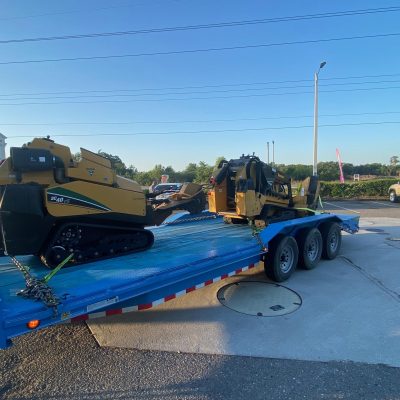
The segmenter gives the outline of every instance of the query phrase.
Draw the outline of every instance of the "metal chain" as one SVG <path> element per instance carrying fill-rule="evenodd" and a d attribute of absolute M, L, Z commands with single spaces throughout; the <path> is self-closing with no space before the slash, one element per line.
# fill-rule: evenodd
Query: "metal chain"
<path fill-rule="evenodd" d="M 30 277 L 29 268 L 30 267 L 26 267 L 22 264 L 14 257 L 9 256 L 14 264 L 17 268 L 24 276 L 25 280 Z"/>
<path fill-rule="evenodd" d="M 54 308 L 56 313 L 56 306 L 61 303 L 58 298 L 54 294 L 50 286 L 49 286 L 42 280 L 36 278 L 31 275 L 28 268 L 21 263 L 14 257 L 10 257 L 12 261 L 17 268 L 24 276 L 26 288 L 18 292 L 16 294 L 25 298 L 42 301 L 46 306 Z"/>
<path fill-rule="evenodd" d="M 261 251 L 265 253 L 266 251 L 267 253 L 267 249 L 266 247 L 262 241 L 260 235 L 259 236 L 260 232 L 264 229 L 258 227 L 253 224 L 255 223 L 251 223 L 250 225 L 252 230 L 252 236 L 255 237 L 261 248 Z"/>

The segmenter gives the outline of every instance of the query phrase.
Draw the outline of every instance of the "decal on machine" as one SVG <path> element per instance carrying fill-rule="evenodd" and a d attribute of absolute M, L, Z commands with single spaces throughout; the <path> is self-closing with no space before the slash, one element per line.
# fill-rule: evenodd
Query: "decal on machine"
<path fill-rule="evenodd" d="M 47 201 L 51 203 L 83 207 L 96 209 L 104 211 L 111 211 L 110 208 L 90 198 L 83 195 L 61 187 L 55 187 L 57 188 L 52 188 L 47 191 Z"/>

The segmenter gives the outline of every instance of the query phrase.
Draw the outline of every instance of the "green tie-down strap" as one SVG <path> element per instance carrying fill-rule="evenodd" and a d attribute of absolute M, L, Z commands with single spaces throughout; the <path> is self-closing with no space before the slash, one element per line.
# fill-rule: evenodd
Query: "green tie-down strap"
<path fill-rule="evenodd" d="M 318 196 L 319 203 L 322 210 L 324 209 L 321 197 L 322 196 Z"/>
<path fill-rule="evenodd" d="M 319 211 L 308 208 L 296 208 L 297 210 L 301 210 L 308 211 L 316 215 L 324 214 L 325 213 L 322 201 L 321 196 L 318 196 L 318 198 L 319 204 L 322 210 L 323 211 Z"/>
<path fill-rule="evenodd" d="M 53 276 L 67 263 L 68 263 L 73 256 L 74 254 L 72 253 L 65 259 L 55 268 L 48 274 L 43 278 L 43 281 L 44 283 L 48 283 Z"/>
<path fill-rule="evenodd" d="M 323 214 L 319 211 L 308 208 L 297 208 L 297 207 L 293 209 L 297 210 L 301 210 L 310 212 L 316 215 Z"/>

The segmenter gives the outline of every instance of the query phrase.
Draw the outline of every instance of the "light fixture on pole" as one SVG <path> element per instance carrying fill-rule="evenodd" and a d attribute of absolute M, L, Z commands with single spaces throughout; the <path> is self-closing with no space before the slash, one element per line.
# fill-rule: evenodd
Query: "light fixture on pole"
<path fill-rule="evenodd" d="M 325 60 L 324 62 L 320 63 L 318 70 L 314 73 L 314 140 L 313 163 L 313 175 L 317 177 L 317 165 L 318 159 L 317 155 L 318 145 L 318 79 L 320 70 L 326 65 L 326 64 Z"/>

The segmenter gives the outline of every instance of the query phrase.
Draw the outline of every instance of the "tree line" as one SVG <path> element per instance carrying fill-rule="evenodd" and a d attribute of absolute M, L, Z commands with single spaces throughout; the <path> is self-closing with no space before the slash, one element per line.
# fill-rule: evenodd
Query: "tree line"
<path fill-rule="evenodd" d="M 343 163 L 342 167 L 343 169 L 343 174 L 346 179 L 353 179 L 354 174 L 365 175 L 369 175 L 383 177 L 398 176 L 400 172 L 400 165 L 394 164 L 387 165 L 379 163 L 375 163 L 359 165 L 354 165 L 350 163 Z M 285 174 L 296 180 L 303 180 L 308 176 L 312 175 L 312 165 L 292 164 L 294 165 L 278 165 L 277 168 Z M 333 161 L 328 162 L 320 162 L 317 167 L 320 180 L 325 181 L 332 181 L 339 180 L 339 170 L 338 163 Z"/>
<path fill-rule="evenodd" d="M 183 171 L 175 171 L 172 166 L 165 167 L 160 164 L 156 164 L 150 171 L 140 171 L 132 165 L 128 167 L 124 163 L 119 156 L 113 155 L 100 151 L 97 153 L 110 160 L 113 167 L 118 175 L 132 179 L 144 186 L 148 186 L 155 182 L 159 183 L 162 175 L 169 175 L 169 182 L 194 182 L 203 184 L 208 183 L 214 169 L 224 157 L 218 157 L 214 165 L 210 165 L 201 160 L 199 163 L 189 163 Z"/>
<path fill-rule="evenodd" d="M 196 163 L 189 163 L 183 171 L 176 171 L 170 166 L 165 167 L 160 164 L 155 165 L 150 171 L 140 171 L 132 165 L 127 167 L 119 156 L 100 151 L 97 153 L 109 159 L 117 174 L 134 180 L 144 186 L 151 185 L 154 181 L 159 182 L 162 175 L 169 175 L 169 182 L 194 182 L 203 184 L 208 183 L 214 169 L 224 157 L 218 157 L 214 165 L 210 165 L 203 161 Z M 360 165 L 354 165 L 350 163 L 344 163 L 342 167 L 345 178 L 353 180 L 353 174 L 380 176 L 398 176 L 400 173 L 400 166 L 398 162 L 392 162 L 388 165 L 375 163 Z M 285 174 L 295 180 L 302 180 L 312 175 L 312 165 L 296 164 L 284 165 L 286 164 L 279 164 L 275 167 Z M 318 174 L 321 181 L 334 181 L 339 179 L 339 170 L 337 162 L 318 162 Z"/>

